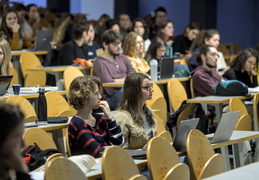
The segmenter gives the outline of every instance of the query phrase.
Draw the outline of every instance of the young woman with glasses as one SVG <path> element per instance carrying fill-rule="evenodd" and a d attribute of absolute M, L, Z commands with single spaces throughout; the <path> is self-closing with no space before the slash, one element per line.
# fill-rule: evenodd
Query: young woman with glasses
<path fill-rule="evenodd" d="M 157 134 L 157 124 L 151 109 L 146 106 L 146 100 L 152 99 L 152 95 L 154 91 L 152 85 L 148 76 L 144 74 L 140 73 L 131 73 L 127 75 L 124 84 L 124 89 L 122 97 L 118 107 L 119 111 L 115 116 L 117 122 L 121 127 L 123 134 L 125 142 L 123 147 L 127 149 L 135 149 L 144 148 L 149 140 Z"/>

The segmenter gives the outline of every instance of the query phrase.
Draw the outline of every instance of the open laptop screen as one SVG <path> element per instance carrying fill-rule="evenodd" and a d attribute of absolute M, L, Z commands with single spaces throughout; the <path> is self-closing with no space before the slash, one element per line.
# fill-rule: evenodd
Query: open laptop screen
<path fill-rule="evenodd" d="M 5 76 L 0 76 L 0 96 L 1 96 L 7 93 L 7 91 L 10 85 L 11 81 L 13 77 L 12 75 L 9 75 Z"/>

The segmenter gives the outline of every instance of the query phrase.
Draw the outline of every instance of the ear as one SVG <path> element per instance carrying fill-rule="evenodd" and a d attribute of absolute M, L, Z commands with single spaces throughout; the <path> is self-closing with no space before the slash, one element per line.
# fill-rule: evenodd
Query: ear
<path fill-rule="evenodd" d="M 208 44 L 209 39 L 205 38 L 204 41 L 205 44 Z"/>
<path fill-rule="evenodd" d="M 206 60 L 206 56 L 203 54 L 201 54 L 201 57 L 202 61 Z"/>
<path fill-rule="evenodd" d="M 85 30 L 82 34 L 84 36 L 88 36 L 88 34 Z"/>
<path fill-rule="evenodd" d="M 104 41 L 103 44 L 103 48 L 106 49 L 108 45 L 108 43 L 107 45 Z"/>

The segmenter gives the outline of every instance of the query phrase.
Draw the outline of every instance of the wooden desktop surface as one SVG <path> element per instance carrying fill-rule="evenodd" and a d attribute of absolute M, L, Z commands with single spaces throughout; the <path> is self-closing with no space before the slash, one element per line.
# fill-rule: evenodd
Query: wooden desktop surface
<path fill-rule="evenodd" d="M 43 67 L 38 67 L 25 69 L 28 71 L 38 71 L 53 72 L 59 72 L 63 71 L 68 67 L 70 66 L 47 66 Z M 72 66 L 78 68 L 79 70 L 83 70 L 90 69 L 93 67 L 91 66 Z"/>
<path fill-rule="evenodd" d="M 35 54 L 36 55 L 44 55 L 48 53 L 48 51 L 35 51 L 25 50 L 21 50 L 19 51 L 11 51 L 11 55 L 14 56 L 20 56 L 23 52 L 28 51 L 29 51 Z"/>

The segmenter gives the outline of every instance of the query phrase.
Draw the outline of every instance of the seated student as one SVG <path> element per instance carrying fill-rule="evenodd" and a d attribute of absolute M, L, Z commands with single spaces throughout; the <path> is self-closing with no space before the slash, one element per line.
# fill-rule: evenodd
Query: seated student
<path fill-rule="evenodd" d="M 103 54 L 96 58 L 94 62 L 93 69 L 93 74 L 97 76 L 101 79 L 102 83 L 111 82 L 115 82 L 124 81 L 125 78 L 127 74 L 131 72 L 135 72 L 135 70 L 132 66 L 129 60 L 126 56 L 120 54 L 121 42 L 121 35 L 117 32 L 113 30 L 109 30 L 105 31 L 102 37 L 104 52 Z M 122 94 L 123 89 L 121 88 L 106 87 L 105 89 L 104 87 L 104 98 L 108 103 L 112 110 L 116 108 L 117 108 L 120 99 Z"/>
<path fill-rule="evenodd" d="M 200 26 L 199 24 L 195 22 L 191 22 L 185 29 L 182 35 L 176 36 L 174 40 L 173 47 L 174 55 L 177 52 L 179 52 L 181 55 L 182 56 L 188 55 L 189 57 L 191 55 L 189 51 L 191 45 L 194 39 L 196 38 L 200 31 Z"/>
<path fill-rule="evenodd" d="M 155 37 L 151 42 L 151 43 L 146 54 L 145 58 L 150 65 L 150 60 L 155 59 L 159 62 L 162 57 L 165 56 L 166 50 L 166 45 L 163 40 L 159 37 Z"/>
<path fill-rule="evenodd" d="M 8 42 L 4 39 L 0 39 L 0 75 L 9 75 L 9 62 L 11 62 L 11 58 L 12 58 L 11 54 L 11 50 Z"/>
<path fill-rule="evenodd" d="M 86 45 L 86 46 L 88 49 L 88 55 L 89 59 L 93 59 L 97 57 L 96 50 L 99 49 L 100 49 L 100 45 L 95 42 L 94 41 L 95 35 L 94 28 L 92 24 L 90 24 L 89 31 L 88 30 L 89 41 Z"/>
<path fill-rule="evenodd" d="M 7 40 L 11 48 L 11 50 L 19 50 L 24 49 L 22 48 L 29 49 L 34 48 L 34 44 L 29 39 L 22 35 L 20 26 L 19 22 L 19 18 L 17 12 L 12 8 L 7 8 L 9 9 L 5 9 L 2 18 L 1 28 L 0 37 L 1 37 Z"/>
<path fill-rule="evenodd" d="M 127 34 L 124 40 L 123 49 L 123 54 L 127 56 L 131 62 L 132 66 L 135 68 L 136 72 L 143 73 L 147 73 L 150 69 L 150 67 L 145 59 L 141 58 L 141 57 L 144 52 L 144 47 L 143 40 L 141 36 L 134 32 L 131 32 Z"/>
<path fill-rule="evenodd" d="M 253 49 L 249 48 L 250 49 L 246 49 L 237 54 L 237 57 L 231 62 L 230 67 L 223 75 L 223 77 L 227 78 L 229 80 L 238 80 L 242 82 L 248 86 L 249 87 L 254 87 L 258 86 L 257 74 L 254 68 L 257 67 L 258 67 L 259 55 L 257 51 Z M 250 76 L 252 76 L 252 80 L 251 78 Z"/>
<path fill-rule="evenodd" d="M 206 46 L 203 46 L 199 52 L 199 53 L 196 58 L 196 62 L 198 63 L 198 67 L 194 69 L 191 73 L 192 78 L 193 82 L 193 86 L 194 92 L 196 96 L 204 96 L 213 95 L 214 93 L 212 87 L 218 83 L 226 80 L 225 78 L 221 77 L 215 69 L 216 67 L 218 56 L 219 58 L 217 49 L 213 46 L 209 45 L 204 45 Z"/>
<path fill-rule="evenodd" d="M 23 139 L 24 127 L 24 116 L 21 112 L 19 108 L 6 103 L 1 103 L 0 106 L 0 163 L 0 179 L 7 180 L 11 179 L 24 180 L 31 180 L 30 175 L 28 175 L 29 170 L 27 165 L 25 164 L 20 155 L 21 151 L 25 146 Z"/>
<path fill-rule="evenodd" d="M 82 21 L 75 23 L 73 27 L 73 40 L 69 41 L 66 43 L 64 45 L 61 49 L 59 54 L 58 61 L 58 65 L 69 65 L 73 64 L 73 61 L 78 58 L 85 59 L 87 60 L 88 58 L 88 48 L 84 45 L 82 44 L 86 44 L 88 43 L 90 38 L 89 33 L 90 27 L 90 23 L 85 20 L 82 20 Z"/>
<path fill-rule="evenodd" d="M 131 73 L 127 75 L 124 84 L 124 89 L 122 97 L 119 106 L 119 110 L 115 117 L 117 119 L 117 123 L 121 126 L 123 134 L 125 141 L 124 148 L 129 149 L 137 149 L 146 147 L 148 140 L 157 135 L 157 124 L 151 109 L 146 106 L 146 100 L 152 99 L 152 94 L 154 91 L 152 85 L 148 76 L 144 74 L 140 73 Z"/>
<path fill-rule="evenodd" d="M 72 154 L 75 155 L 83 154 L 87 154 L 91 155 L 95 157 L 100 157 L 105 148 L 110 145 L 117 145 L 122 146 L 124 142 L 120 127 L 112 116 L 108 103 L 105 101 L 101 101 L 101 92 L 102 88 L 100 78 L 93 76 L 79 76 L 73 80 L 70 86 L 68 94 L 68 100 L 69 104 L 73 106 L 77 111 L 76 115 L 72 117 L 68 128 L 69 140 Z M 103 111 L 103 114 L 95 114 L 91 113 L 93 109 L 96 109 L 99 108 Z"/>

